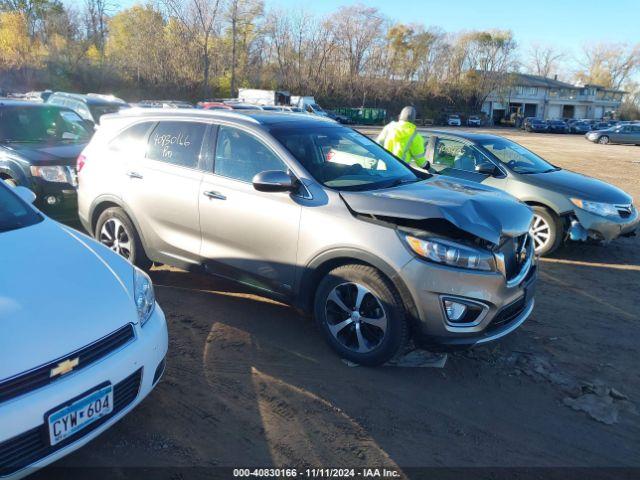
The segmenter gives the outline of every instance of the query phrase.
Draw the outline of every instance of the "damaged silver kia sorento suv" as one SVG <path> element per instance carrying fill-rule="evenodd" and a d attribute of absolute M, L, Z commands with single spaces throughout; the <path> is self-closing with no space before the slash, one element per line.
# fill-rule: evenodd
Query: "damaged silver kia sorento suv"
<path fill-rule="evenodd" d="M 401 351 L 410 337 L 419 345 L 462 347 L 496 340 L 518 328 L 533 311 L 536 270 L 533 244 L 528 233 L 533 216 L 529 207 L 505 193 L 489 187 L 411 169 L 367 137 L 351 129 L 318 117 L 286 113 L 256 112 L 133 110 L 102 116 L 101 127 L 78 160 L 79 218 L 98 240 L 143 269 L 156 262 L 233 279 L 312 314 L 330 346 L 344 359 L 368 366 L 384 363 Z"/>

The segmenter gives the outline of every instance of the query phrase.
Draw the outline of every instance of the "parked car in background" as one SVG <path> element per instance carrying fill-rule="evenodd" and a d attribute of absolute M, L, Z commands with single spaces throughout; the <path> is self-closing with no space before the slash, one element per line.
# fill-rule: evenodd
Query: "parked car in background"
<path fill-rule="evenodd" d="M 569 127 L 569 129 L 570 133 L 577 134 L 584 134 L 590 131 L 591 131 L 591 126 L 589 123 L 581 121 L 575 121 L 577 122 L 572 122 Z"/>
<path fill-rule="evenodd" d="M 0 461 L 0 476 L 14 478 L 24 476 L 69 454 L 105 431 L 133 409 L 150 393 L 162 375 L 167 347 L 167 328 L 163 312 L 156 303 L 152 283 L 147 275 L 104 246 L 79 232 L 49 219 L 29 204 L 36 196 L 24 186 L 10 187 L 0 182 L 0 247 L 3 252 L 12 252 L 2 257 L 0 311 Z"/>
<path fill-rule="evenodd" d="M 608 242 L 622 235 L 632 235 L 638 227 L 638 211 L 631 196 L 616 187 L 596 179 L 572 172 L 553 165 L 515 142 L 493 135 L 431 131 L 427 134 L 429 139 L 431 156 L 427 158 L 431 163 L 432 169 L 441 174 L 472 181 L 504 190 L 532 207 L 534 211 L 534 219 L 531 229 L 537 255 L 545 255 L 551 253 L 567 239 L 584 241 L 589 238 L 600 241 Z"/>
<path fill-rule="evenodd" d="M 199 102 L 198 105 L 199 108 L 217 110 L 232 110 L 232 107 L 231 107 L 223 102 L 209 101 L 205 102 Z"/>
<path fill-rule="evenodd" d="M 263 110 L 263 107 L 256 105 L 245 103 L 229 101 L 224 103 L 234 110 Z"/>
<path fill-rule="evenodd" d="M 49 96 L 46 102 L 48 104 L 68 108 L 74 111 L 83 119 L 92 121 L 96 125 L 100 123 L 101 116 L 108 113 L 114 113 L 124 108 L 130 108 L 127 103 L 115 97 L 96 94 L 88 94 L 86 95 L 62 92 L 55 92 Z"/>
<path fill-rule="evenodd" d="M 452 114 L 447 116 L 447 125 L 450 126 L 461 126 L 461 121 L 460 116 L 456 114 Z"/>
<path fill-rule="evenodd" d="M 48 104 L 22 101 L 0 100 L 0 179 L 14 186 L 26 186 L 37 194 L 36 204 L 42 211 L 59 220 L 77 220 L 76 171 L 76 163 L 78 156 L 89 140 L 93 132 L 92 123 L 82 119 L 78 114 L 69 109 Z"/>
<path fill-rule="evenodd" d="M 596 143 L 605 144 L 613 143 L 624 144 L 640 145 L 640 124 L 626 124 L 599 130 L 593 131 L 586 134 L 585 137 L 589 140 Z"/>
<path fill-rule="evenodd" d="M 548 123 L 544 120 L 534 117 L 530 117 L 525 119 L 523 123 L 523 128 L 528 132 L 539 132 L 544 133 L 548 132 L 549 128 Z"/>
<path fill-rule="evenodd" d="M 503 337 L 524 322 L 533 309 L 536 268 L 529 228 L 533 217 L 530 208 L 499 190 L 411 169 L 366 136 L 330 120 L 313 115 L 280 114 L 261 111 L 233 113 L 200 110 L 153 112 L 143 110 L 108 116 L 84 153 L 84 166 L 79 172 L 79 215 L 84 226 L 101 242 L 144 268 L 153 261 L 223 276 L 258 289 L 261 293 L 313 313 L 326 340 L 341 357 L 360 364 L 381 365 L 399 352 L 412 330 L 415 340 L 445 346 L 484 343 Z"/>
<path fill-rule="evenodd" d="M 326 111 L 328 117 L 342 124 L 353 124 L 353 121 L 348 117 L 344 115 L 342 115 L 330 110 L 325 110 L 325 113 Z"/>
<path fill-rule="evenodd" d="M 548 120 L 547 122 L 548 128 L 548 132 L 551 133 L 569 133 L 569 128 L 566 123 L 562 120 Z"/>
<path fill-rule="evenodd" d="M 603 130 L 611 128 L 611 126 L 609 122 L 597 121 L 592 124 L 592 130 Z"/>
<path fill-rule="evenodd" d="M 476 115 L 472 115 L 468 117 L 467 122 L 467 126 L 472 127 L 479 127 L 482 125 L 482 121 L 480 116 Z"/>

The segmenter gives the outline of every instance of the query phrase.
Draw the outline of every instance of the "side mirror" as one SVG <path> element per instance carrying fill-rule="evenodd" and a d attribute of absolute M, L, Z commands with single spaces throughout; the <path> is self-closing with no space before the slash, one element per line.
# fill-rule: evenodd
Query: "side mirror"
<path fill-rule="evenodd" d="M 277 192 L 294 191 L 297 187 L 296 182 L 298 181 L 286 172 L 275 170 L 271 170 L 269 171 L 264 171 L 257 174 L 253 177 L 252 182 L 255 189 L 262 192 Z"/>
<path fill-rule="evenodd" d="M 475 166 L 475 172 L 478 173 L 492 176 L 496 174 L 498 170 L 496 166 L 491 162 L 487 161 L 482 161 L 484 162 L 481 162 Z"/>
<path fill-rule="evenodd" d="M 15 186 L 14 189 L 15 193 L 26 202 L 32 204 L 36 199 L 36 195 L 33 191 L 26 187 L 22 186 Z"/>

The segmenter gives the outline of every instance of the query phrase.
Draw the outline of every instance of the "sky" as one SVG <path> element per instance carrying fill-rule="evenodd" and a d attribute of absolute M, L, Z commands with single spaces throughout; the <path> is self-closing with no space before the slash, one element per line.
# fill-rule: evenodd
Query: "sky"
<path fill-rule="evenodd" d="M 297 9 L 303 4 L 305 10 L 322 15 L 330 13 L 342 6 L 358 3 L 378 8 L 383 15 L 399 22 L 422 24 L 426 26 L 437 26 L 448 32 L 495 28 L 512 30 L 524 53 L 534 43 L 553 46 L 563 51 L 571 58 L 579 54 L 583 46 L 591 43 L 608 42 L 640 43 L 640 0 L 427 0 L 304 0 L 265 0 L 266 8 L 281 7 L 286 10 Z M 134 4 L 140 0 L 111 0 L 125 8 Z M 76 3 L 82 0 L 68 0 Z"/>

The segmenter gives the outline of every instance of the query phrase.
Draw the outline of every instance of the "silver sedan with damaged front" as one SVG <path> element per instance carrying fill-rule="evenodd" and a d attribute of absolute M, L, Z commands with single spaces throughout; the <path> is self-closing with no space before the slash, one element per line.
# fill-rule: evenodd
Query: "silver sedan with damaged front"
<path fill-rule="evenodd" d="M 342 357 L 359 364 L 378 365 L 401 353 L 410 337 L 439 346 L 468 345 L 495 340 L 516 329 L 531 314 L 536 273 L 532 244 L 528 232 L 533 217 L 530 208 L 501 191 L 414 170 L 358 132 L 315 116 L 264 112 L 228 113 L 217 111 L 162 111 L 128 112 L 104 117 L 100 129 L 83 154 L 83 167 L 79 169 L 79 212 L 82 222 L 101 242 L 142 267 L 158 262 L 233 279 L 313 314 L 327 343 Z"/>
<path fill-rule="evenodd" d="M 458 133 L 433 131 L 429 135 L 429 159 L 433 169 L 444 175 L 476 182 L 502 189 L 531 206 L 534 211 L 534 220 L 531 229 L 537 255 L 546 255 L 552 253 L 565 241 L 593 241 L 606 243 L 621 236 L 633 236 L 640 225 L 639 213 L 630 195 L 618 188 L 600 180 L 566 170 L 551 164 L 539 156 L 516 143 L 500 136 L 465 132 Z"/>

